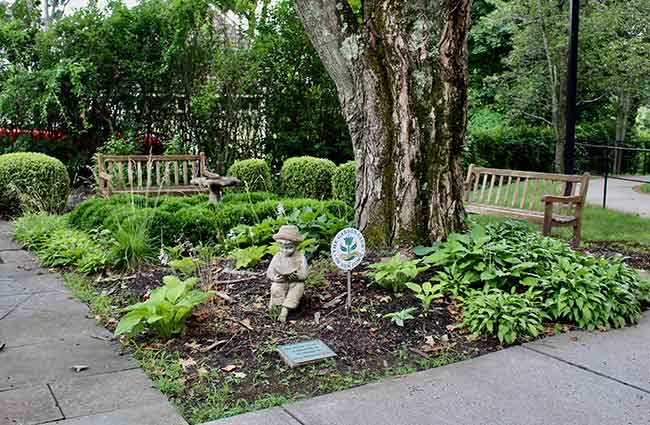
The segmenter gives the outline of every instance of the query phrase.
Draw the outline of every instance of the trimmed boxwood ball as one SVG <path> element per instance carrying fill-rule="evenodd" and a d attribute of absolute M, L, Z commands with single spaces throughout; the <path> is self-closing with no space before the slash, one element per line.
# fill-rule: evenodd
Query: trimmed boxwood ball
<path fill-rule="evenodd" d="M 281 187 L 284 194 L 289 197 L 305 198 L 324 199 L 331 197 L 331 180 L 337 166 L 331 161 L 326 159 L 304 156 L 290 158 L 285 161 L 280 172 Z"/>
<path fill-rule="evenodd" d="M 272 183 L 270 167 L 264 160 L 258 159 L 249 159 L 237 161 L 227 169 L 227 175 L 230 176 L 236 177 L 243 182 L 241 186 L 231 189 L 237 191 L 251 191 L 249 192 L 267 191 L 271 190 Z"/>
<path fill-rule="evenodd" d="M 351 161 L 346 163 L 339 165 L 332 177 L 332 190 L 333 198 L 342 200 L 347 204 L 351 206 L 355 205 L 356 188 L 355 162 Z"/>
<path fill-rule="evenodd" d="M 70 189 L 70 180 L 66 169 L 61 161 L 41 153 L 22 152 L 0 155 L 0 210 L 16 212 L 22 209 L 31 209 L 53 213 L 61 212 L 64 208 Z"/>

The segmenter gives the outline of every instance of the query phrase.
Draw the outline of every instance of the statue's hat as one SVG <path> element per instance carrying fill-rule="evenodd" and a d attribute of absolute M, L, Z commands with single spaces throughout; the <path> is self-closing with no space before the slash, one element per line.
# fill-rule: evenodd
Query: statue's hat
<path fill-rule="evenodd" d="M 283 225 L 277 233 L 273 235 L 273 239 L 277 241 L 281 240 L 290 241 L 296 243 L 303 242 L 304 238 L 299 232 L 298 226 L 293 225 Z"/>

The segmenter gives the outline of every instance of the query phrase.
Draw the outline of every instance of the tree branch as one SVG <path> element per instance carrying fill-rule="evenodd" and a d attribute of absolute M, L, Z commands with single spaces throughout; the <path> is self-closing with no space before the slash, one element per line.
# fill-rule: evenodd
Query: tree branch
<path fill-rule="evenodd" d="M 540 120 L 551 126 L 553 126 L 553 123 L 545 118 L 543 117 L 528 113 L 524 111 L 522 111 L 522 114 L 529 117 Z"/>
<path fill-rule="evenodd" d="M 296 9 L 313 46 L 318 53 L 325 67 L 337 86 L 340 95 L 350 96 L 354 88 L 354 79 L 353 62 L 362 52 L 363 47 L 358 33 L 359 28 L 350 5 L 344 0 L 296 0 Z"/>

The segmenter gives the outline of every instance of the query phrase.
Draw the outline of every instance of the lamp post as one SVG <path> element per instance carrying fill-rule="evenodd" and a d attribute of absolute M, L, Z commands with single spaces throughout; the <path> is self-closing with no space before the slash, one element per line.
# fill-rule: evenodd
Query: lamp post
<path fill-rule="evenodd" d="M 576 115 L 577 89 L 577 67 L 578 63 L 579 27 L 580 0 L 570 0 L 569 10 L 569 45 L 567 75 L 567 96 L 566 121 L 564 155 L 564 170 L 566 174 L 574 174 L 575 170 L 575 137 Z"/>

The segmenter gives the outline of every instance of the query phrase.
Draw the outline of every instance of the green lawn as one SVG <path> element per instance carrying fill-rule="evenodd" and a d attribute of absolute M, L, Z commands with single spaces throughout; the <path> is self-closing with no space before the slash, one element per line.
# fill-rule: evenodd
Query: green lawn
<path fill-rule="evenodd" d="M 623 242 L 627 245 L 634 246 L 640 245 L 644 248 L 650 249 L 650 219 L 642 218 L 637 215 L 618 212 L 608 210 L 595 206 L 588 206 L 584 211 L 582 233 L 582 240 L 587 244 L 591 241 L 612 241 Z M 570 239 L 572 232 L 571 228 L 553 228 L 553 234 L 564 239 Z M 484 216 L 472 215 L 474 221 L 483 224 L 496 221 L 504 220 L 505 219 L 489 216 Z M 533 223 L 527 223 L 532 228 L 539 228 Z"/>
<path fill-rule="evenodd" d="M 650 183 L 644 183 L 646 184 L 642 184 L 639 188 L 641 192 L 646 193 L 650 193 Z"/>

